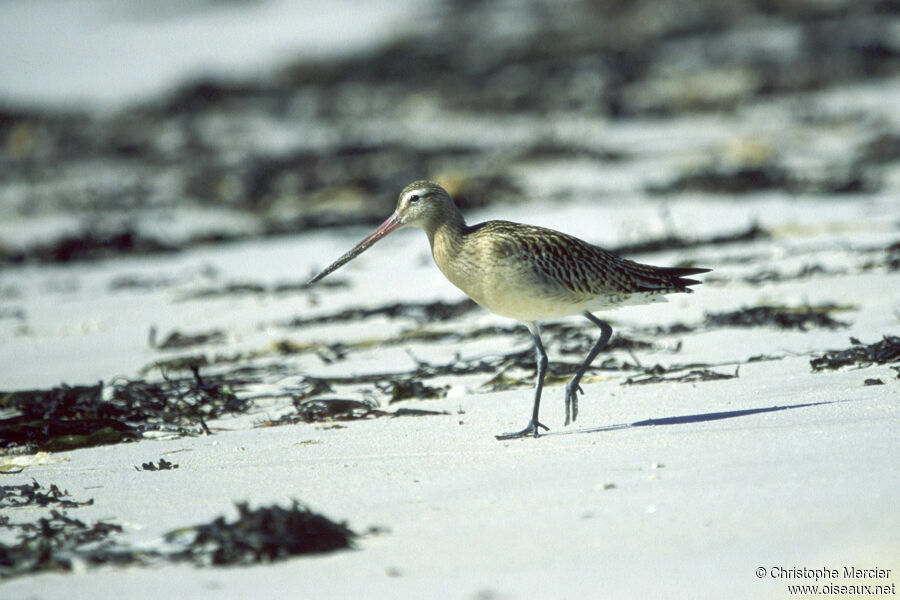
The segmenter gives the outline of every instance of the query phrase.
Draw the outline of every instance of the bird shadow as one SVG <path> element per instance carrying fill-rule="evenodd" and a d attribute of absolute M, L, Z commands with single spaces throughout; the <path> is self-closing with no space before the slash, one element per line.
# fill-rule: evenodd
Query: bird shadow
<path fill-rule="evenodd" d="M 542 434 L 541 436 L 583 434 L 596 433 L 653 426 L 680 425 L 713 421 L 750 416 L 760 414 L 847 402 L 851 400 L 834 400 L 799 404 L 756 408 L 728 411 L 723 411 L 647 419 L 630 423 L 618 424 L 564 431 L 553 431 Z"/>

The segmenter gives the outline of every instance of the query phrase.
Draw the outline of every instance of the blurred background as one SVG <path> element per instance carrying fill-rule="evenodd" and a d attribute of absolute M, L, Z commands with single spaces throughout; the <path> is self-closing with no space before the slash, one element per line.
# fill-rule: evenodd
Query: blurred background
<path fill-rule="evenodd" d="M 449 187 L 464 208 L 493 202 L 556 202 L 574 198 L 616 204 L 634 198 L 672 203 L 686 194 L 726 196 L 744 204 L 767 194 L 816 198 L 900 192 L 900 110 L 900 4 L 895 0 L 619 0 L 451 1 L 163 0 L 149 4 L 135 0 L 3 0 L 0 27 L 0 266 L 78 261 L 111 255 L 178 251 L 187 247 L 336 226 L 377 223 L 389 214 L 398 190 L 415 178 L 436 178 Z"/>

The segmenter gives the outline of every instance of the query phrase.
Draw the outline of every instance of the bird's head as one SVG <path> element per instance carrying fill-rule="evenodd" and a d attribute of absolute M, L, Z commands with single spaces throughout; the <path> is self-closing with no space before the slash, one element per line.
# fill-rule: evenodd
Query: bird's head
<path fill-rule="evenodd" d="M 432 230 L 442 221 L 446 218 L 448 213 L 456 211 L 455 205 L 447 192 L 437 184 L 423 179 L 412 183 L 404 188 L 399 196 L 394 215 L 400 222 L 402 226 L 409 226 L 421 228 L 427 231 Z"/>
<path fill-rule="evenodd" d="M 429 181 L 421 180 L 408 185 L 400 194 L 394 213 L 371 234 L 320 273 L 308 281 L 307 285 L 314 283 L 348 262 L 366 250 L 379 240 L 395 230 L 409 226 L 423 228 L 430 236 L 441 223 L 455 219 L 462 223 L 462 218 L 449 195 L 440 185 Z"/>

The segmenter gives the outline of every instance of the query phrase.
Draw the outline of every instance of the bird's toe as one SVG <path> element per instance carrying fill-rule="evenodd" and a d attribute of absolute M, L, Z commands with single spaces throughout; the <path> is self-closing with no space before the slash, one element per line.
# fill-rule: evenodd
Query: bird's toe
<path fill-rule="evenodd" d="M 583 390 L 579 384 L 572 385 L 571 382 L 566 386 L 565 409 L 565 425 L 568 425 L 576 420 L 578 412 L 578 393 L 584 393 Z"/>
<path fill-rule="evenodd" d="M 539 437 L 539 429 L 544 429 L 545 431 L 549 431 L 548 427 L 538 421 L 531 421 L 522 431 L 501 434 L 494 436 L 498 440 L 503 440 L 516 439 L 526 437 Z"/>

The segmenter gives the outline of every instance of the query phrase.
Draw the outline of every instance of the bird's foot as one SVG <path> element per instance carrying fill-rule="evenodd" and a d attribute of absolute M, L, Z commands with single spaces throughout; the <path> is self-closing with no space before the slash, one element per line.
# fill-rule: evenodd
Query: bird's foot
<path fill-rule="evenodd" d="M 566 385 L 565 406 L 565 425 L 568 425 L 576 420 L 578 412 L 578 393 L 584 393 L 579 383 L 574 378 Z"/>
<path fill-rule="evenodd" d="M 528 425 L 522 430 L 518 432 L 507 433 L 494 436 L 499 440 L 503 440 L 516 439 L 524 437 L 539 437 L 539 428 L 543 428 L 544 430 L 549 431 L 549 428 L 537 421 L 530 421 Z"/>

